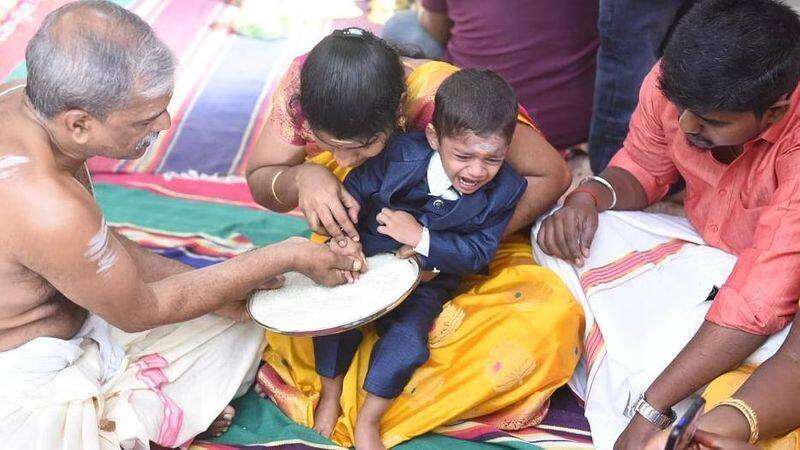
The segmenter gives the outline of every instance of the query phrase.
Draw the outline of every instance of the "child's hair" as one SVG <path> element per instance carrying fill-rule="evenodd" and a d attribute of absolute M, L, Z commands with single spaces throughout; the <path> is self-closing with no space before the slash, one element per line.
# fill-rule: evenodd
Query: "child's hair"
<path fill-rule="evenodd" d="M 787 5 L 773 0 L 710 0 L 697 3 L 679 22 L 665 49 L 661 64 L 660 88 L 668 99 L 677 106 L 698 112 L 719 111 L 752 112 L 759 116 L 780 98 L 793 90 L 800 79 L 800 21 L 796 13 Z"/>
<path fill-rule="evenodd" d="M 470 132 L 482 137 L 500 134 L 510 143 L 517 123 L 518 105 L 517 97 L 513 89 L 501 76 L 490 70 L 463 69 L 448 77 L 440 86 L 435 96 L 435 105 L 432 123 L 440 140 L 445 137 L 454 137 Z"/>
<path fill-rule="evenodd" d="M 399 52 L 383 40 L 363 29 L 351 27 L 335 31 L 320 41 L 309 54 L 301 70 L 300 104 L 305 118 L 312 129 L 322 131 L 340 139 L 368 139 L 380 132 L 391 132 L 394 128 L 401 98 L 405 90 L 405 75 Z"/>

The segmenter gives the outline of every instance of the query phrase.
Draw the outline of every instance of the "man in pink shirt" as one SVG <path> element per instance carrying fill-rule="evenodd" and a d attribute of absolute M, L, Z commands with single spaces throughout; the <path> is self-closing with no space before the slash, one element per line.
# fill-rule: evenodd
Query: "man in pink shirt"
<path fill-rule="evenodd" d="M 625 143 L 600 177 L 590 177 L 565 199 L 563 207 L 546 219 L 536 235 L 540 251 L 572 263 L 582 275 L 599 241 L 591 245 L 598 227 L 598 213 L 608 210 L 640 210 L 664 198 L 671 185 L 682 178 L 686 182 L 685 209 L 687 220 L 707 245 L 736 256 L 735 264 L 716 294 L 698 331 L 630 407 L 635 414 L 613 446 L 617 449 L 638 449 L 670 419 L 671 408 L 718 376 L 742 363 L 772 335 L 785 327 L 794 318 L 800 294 L 800 92 L 796 88 L 800 76 L 800 20 L 788 6 L 769 0 L 707 0 L 694 8 L 680 21 L 660 61 L 645 79 Z M 579 275 L 588 297 L 586 277 Z M 685 281 L 665 279 L 666 285 Z"/>

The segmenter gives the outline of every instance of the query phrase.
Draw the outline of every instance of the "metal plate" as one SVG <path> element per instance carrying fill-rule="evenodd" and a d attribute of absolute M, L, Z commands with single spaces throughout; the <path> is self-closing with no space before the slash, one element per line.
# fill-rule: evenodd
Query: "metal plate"
<path fill-rule="evenodd" d="M 410 295 L 420 282 L 422 273 L 418 263 L 415 258 L 409 258 L 404 260 L 411 264 L 416 274 L 415 281 L 399 298 L 372 314 L 359 320 L 323 329 L 308 331 L 296 331 L 282 330 L 265 324 L 257 319 L 252 313 L 252 306 L 254 299 L 255 293 L 252 293 L 247 303 L 247 311 L 253 321 L 270 332 L 291 336 L 321 336 L 335 334 L 359 327 L 375 320 L 388 313 L 397 307 Z"/>

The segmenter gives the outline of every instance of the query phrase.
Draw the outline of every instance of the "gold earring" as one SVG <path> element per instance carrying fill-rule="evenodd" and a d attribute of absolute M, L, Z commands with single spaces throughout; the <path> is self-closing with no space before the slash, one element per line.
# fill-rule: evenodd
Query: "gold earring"
<path fill-rule="evenodd" d="M 397 128 L 404 132 L 406 131 L 406 124 L 407 118 L 403 115 L 402 115 L 398 117 L 397 122 Z"/>

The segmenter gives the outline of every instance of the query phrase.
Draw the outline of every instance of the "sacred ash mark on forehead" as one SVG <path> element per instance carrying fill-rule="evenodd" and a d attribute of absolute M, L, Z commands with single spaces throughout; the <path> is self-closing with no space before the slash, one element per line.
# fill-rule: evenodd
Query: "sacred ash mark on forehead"
<path fill-rule="evenodd" d="M 483 137 L 476 134 L 474 132 L 468 131 L 456 137 L 451 138 L 461 146 L 462 148 L 485 154 L 491 154 L 496 153 L 500 150 L 505 147 L 507 143 L 503 137 L 497 134 L 494 134 L 487 137 Z"/>
<path fill-rule="evenodd" d="M 12 155 L 5 155 L 0 157 L 0 180 L 4 179 L 9 178 L 15 174 L 19 170 L 21 166 L 29 162 L 29 158 L 24 156 Z"/>
<path fill-rule="evenodd" d="M 474 144 L 474 148 L 484 153 L 495 153 L 498 147 L 498 143 L 492 140 L 486 139 L 478 142 Z"/>
<path fill-rule="evenodd" d="M 88 258 L 90 262 L 97 264 L 98 268 L 96 273 L 101 274 L 107 271 L 113 266 L 117 259 L 117 254 L 110 246 L 110 231 L 104 218 L 101 223 L 100 229 L 96 235 L 90 240 L 88 249 L 84 255 Z"/>

